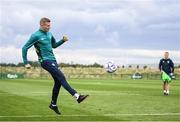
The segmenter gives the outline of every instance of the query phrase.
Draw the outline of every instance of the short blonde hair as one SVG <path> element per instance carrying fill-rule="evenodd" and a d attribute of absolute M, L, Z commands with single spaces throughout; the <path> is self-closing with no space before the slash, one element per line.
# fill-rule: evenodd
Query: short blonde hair
<path fill-rule="evenodd" d="M 40 24 L 42 24 L 46 22 L 50 22 L 52 21 L 48 18 L 44 17 L 40 19 Z"/>

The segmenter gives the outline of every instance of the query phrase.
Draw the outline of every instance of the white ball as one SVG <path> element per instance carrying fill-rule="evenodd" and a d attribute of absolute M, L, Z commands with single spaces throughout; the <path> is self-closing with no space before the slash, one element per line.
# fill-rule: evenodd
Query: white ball
<path fill-rule="evenodd" d="M 105 68 L 108 73 L 112 73 L 116 71 L 117 69 L 117 65 L 112 61 L 108 61 L 110 62 L 106 63 Z"/>

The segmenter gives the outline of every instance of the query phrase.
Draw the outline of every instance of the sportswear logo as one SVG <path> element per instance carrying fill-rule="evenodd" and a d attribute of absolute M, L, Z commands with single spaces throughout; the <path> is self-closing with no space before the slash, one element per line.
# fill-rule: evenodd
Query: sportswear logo
<path fill-rule="evenodd" d="M 55 66 L 54 62 L 53 64 L 52 62 L 52 66 Z"/>

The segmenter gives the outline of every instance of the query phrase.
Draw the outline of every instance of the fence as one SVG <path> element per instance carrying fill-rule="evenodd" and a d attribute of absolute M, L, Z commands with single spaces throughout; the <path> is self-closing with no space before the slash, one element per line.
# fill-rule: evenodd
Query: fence
<path fill-rule="evenodd" d="M 133 74 L 136 72 L 139 72 L 142 76 L 143 79 L 159 79 L 161 78 L 161 74 L 160 73 L 157 69 L 139 70 L 138 71 L 135 69 L 119 69 L 114 73 L 108 73 L 102 68 L 97 68 L 93 67 L 87 68 L 79 68 L 67 67 L 61 69 L 64 73 L 67 78 L 82 78 L 101 79 L 131 79 Z M 50 74 L 41 68 L 39 67 L 33 67 L 32 69 L 28 70 L 23 67 L 0 67 L 1 68 L 0 79 L 9 78 L 51 78 Z M 180 72 L 176 73 L 176 79 L 180 79 L 180 74 L 177 74 Z M 180 69 L 176 70 L 177 71 Z"/>

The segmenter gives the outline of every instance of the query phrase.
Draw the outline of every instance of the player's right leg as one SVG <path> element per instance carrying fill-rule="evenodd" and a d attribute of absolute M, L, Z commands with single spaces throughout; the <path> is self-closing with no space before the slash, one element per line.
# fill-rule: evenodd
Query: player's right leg
<path fill-rule="evenodd" d="M 56 112 L 57 114 L 61 114 L 60 110 L 58 108 L 57 104 L 57 100 L 59 93 L 61 85 L 56 78 L 53 77 L 54 81 L 54 86 L 52 92 L 52 98 L 51 102 L 49 106 L 49 108 Z"/>
<path fill-rule="evenodd" d="M 56 78 L 53 77 L 54 80 L 54 84 L 52 92 L 52 97 L 51 104 L 57 105 L 55 104 L 57 104 L 57 100 L 61 86 L 61 85 Z"/>

